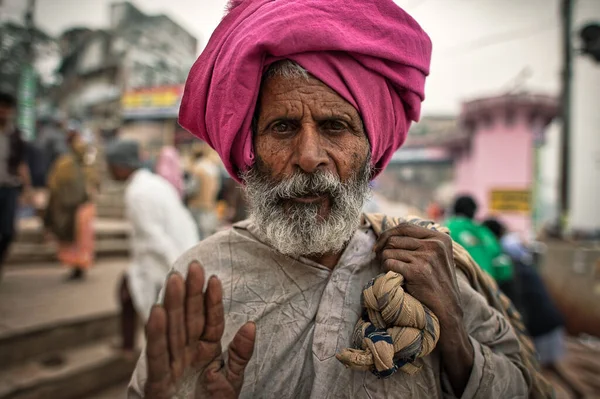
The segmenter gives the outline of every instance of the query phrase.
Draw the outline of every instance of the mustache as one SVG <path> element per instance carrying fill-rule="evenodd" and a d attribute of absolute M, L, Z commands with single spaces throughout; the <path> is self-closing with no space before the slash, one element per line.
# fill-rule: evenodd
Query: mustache
<path fill-rule="evenodd" d="M 275 178 L 270 170 L 264 166 L 263 162 L 259 159 L 256 165 L 241 175 L 245 183 L 245 190 L 247 194 L 259 195 L 264 203 L 280 203 L 291 199 L 312 196 L 328 196 L 333 199 L 337 197 L 361 190 L 363 186 L 369 182 L 373 172 L 370 162 L 370 154 L 362 165 L 345 181 L 331 171 L 321 170 L 309 173 L 298 170 L 291 174 L 281 178 Z"/>
<path fill-rule="evenodd" d="M 326 196 L 334 197 L 342 193 L 344 187 L 342 181 L 331 172 L 319 171 L 309 174 L 301 172 L 297 172 L 290 176 L 272 185 L 264 194 L 266 198 L 282 200 L 287 200 L 295 198 L 310 196 Z"/>

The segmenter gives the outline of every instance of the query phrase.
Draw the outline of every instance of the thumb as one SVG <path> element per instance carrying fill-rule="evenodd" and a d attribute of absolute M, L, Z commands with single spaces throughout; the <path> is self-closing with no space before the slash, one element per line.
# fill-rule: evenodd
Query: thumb
<path fill-rule="evenodd" d="M 227 378 L 238 393 L 241 388 L 243 383 L 244 371 L 251 358 L 253 353 L 256 334 L 256 326 L 254 322 L 248 322 L 239 329 L 228 348 Z"/>

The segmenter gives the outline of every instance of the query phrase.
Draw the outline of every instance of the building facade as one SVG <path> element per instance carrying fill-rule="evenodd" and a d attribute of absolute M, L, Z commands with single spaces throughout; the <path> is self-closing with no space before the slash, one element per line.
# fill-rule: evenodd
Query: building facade
<path fill-rule="evenodd" d="M 147 15 L 128 2 L 112 3 L 110 10 L 110 25 L 109 29 L 95 30 L 76 28 L 63 33 L 59 40 L 63 54 L 62 61 L 58 70 L 61 80 L 53 98 L 62 112 L 72 118 L 83 120 L 94 130 L 111 131 L 120 127 L 123 123 L 122 98 L 126 92 L 143 88 L 180 84 L 184 82 L 188 72 L 196 57 L 198 40 L 166 15 Z"/>
<path fill-rule="evenodd" d="M 424 213 L 432 201 L 448 204 L 451 199 L 451 189 L 453 177 L 453 166 L 454 146 L 465 141 L 464 132 L 459 129 L 457 117 L 447 115 L 423 116 L 419 122 L 411 126 L 406 142 L 393 156 L 387 168 L 375 183 L 377 190 L 391 200 L 405 204 Z"/>
<path fill-rule="evenodd" d="M 546 128 L 558 114 L 559 106 L 556 98 L 548 96 L 523 93 L 483 98 L 464 103 L 460 118 L 462 128 L 469 136 L 468 143 L 456 152 L 454 158 L 454 190 L 457 195 L 467 194 L 473 196 L 479 205 L 477 218 L 492 216 L 500 217 L 512 230 L 524 233 L 530 233 L 536 225 L 538 202 L 540 197 L 539 176 L 539 149 L 543 143 Z"/>

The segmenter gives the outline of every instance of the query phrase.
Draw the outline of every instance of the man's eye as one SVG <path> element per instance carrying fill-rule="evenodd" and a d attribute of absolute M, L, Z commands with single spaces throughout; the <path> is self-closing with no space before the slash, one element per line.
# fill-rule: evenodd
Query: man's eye
<path fill-rule="evenodd" d="M 334 120 L 329 120 L 331 121 L 326 121 L 323 125 L 323 127 L 327 130 L 336 132 L 340 132 L 346 130 L 347 128 L 346 124 L 340 121 Z"/>
<path fill-rule="evenodd" d="M 288 122 L 277 122 L 273 124 L 271 128 L 273 132 L 280 133 L 285 133 L 290 132 L 293 128 L 292 124 Z"/>

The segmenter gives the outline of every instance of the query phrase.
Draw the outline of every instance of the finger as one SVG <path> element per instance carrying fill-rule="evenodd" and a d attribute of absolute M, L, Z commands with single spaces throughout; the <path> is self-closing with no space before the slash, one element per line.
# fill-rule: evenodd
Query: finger
<path fill-rule="evenodd" d="M 208 282 L 205 297 L 205 308 L 206 320 L 203 334 L 201 338 L 203 340 L 211 342 L 220 342 L 222 336 L 224 331 L 224 312 L 222 298 L 222 288 L 220 280 L 216 276 L 212 276 Z"/>
<path fill-rule="evenodd" d="M 170 377 L 169 355 L 167 339 L 167 318 L 165 310 L 162 306 L 156 304 L 152 309 L 147 323 L 145 329 L 147 341 L 146 346 L 146 352 L 148 380 L 146 384 L 147 390 L 158 391 L 161 386 L 165 385 L 169 385 Z"/>
<path fill-rule="evenodd" d="M 373 250 L 373 251 L 378 252 L 381 248 L 385 246 L 390 237 L 397 236 L 405 236 L 414 238 L 419 239 L 424 239 L 428 238 L 433 237 L 437 234 L 444 234 L 419 226 L 412 223 L 404 222 L 390 229 L 383 232 L 378 239 Z"/>
<path fill-rule="evenodd" d="M 189 344 L 200 339 L 203 331 L 205 322 L 204 307 L 204 295 L 203 291 L 204 283 L 204 270 L 198 262 L 194 261 L 189 265 L 186 283 L 186 304 L 185 311 L 186 317 L 187 343 Z"/>
<path fill-rule="evenodd" d="M 429 249 L 428 253 L 430 257 L 430 261 L 428 263 L 437 268 L 437 264 L 443 267 L 443 272 L 450 276 L 453 285 L 456 291 L 458 291 L 458 283 L 456 275 L 456 265 L 453 250 L 454 244 L 451 238 L 449 237 L 440 237 L 437 239 L 433 239 L 425 240 L 426 245 Z"/>
<path fill-rule="evenodd" d="M 186 341 L 184 303 L 185 290 L 182 275 L 175 273 L 168 277 L 166 288 L 165 299 L 165 308 L 167 315 L 167 325 L 168 339 L 170 358 L 174 379 L 177 380 L 183 375 L 184 367 L 184 353 Z"/>
<path fill-rule="evenodd" d="M 253 353 L 256 335 L 256 325 L 252 322 L 248 322 L 239 329 L 228 348 L 228 353 L 227 376 L 229 381 L 236 389 L 241 388 L 243 381 L 243 377 L 244 371 L 251 358 Z"/>
<path fill-rule="evenodd" d="M 386 243 L 387 244 L 380 249 L 384 250 L 389 248 L 396 249 L 401 249 L 409 251 L 413 251 L 421 249 L 423 245 L 422 240 L 410 237 L 404 236 L 391 236 Z"/>
<path fill-rule="evenodd" d="M 223 367 L 222 359 L 218 358 L 211 362 L 206 368 L 204 372 L 204 389 L 207 395 L 203 395 L 212 398 L 233 398 L 237 397 L 236 391 L 232 385 L 228 380 Z M 198 395 L 198 389 L 196 391 Z"/>
<path fill-rule="evenodd" d="M 385 271 L 392 271 L 401 274 L 407 280 L 409 275 L 411 274 L 410 269 L 410 264 L 394 258 L 390 258 L 383 261 L 382 265 Z"/>
<path fill-rule="evenodd" d="M 407 263 L 415 263 L 417 258 L 413 255 L 414 252 L 401 249 L 389 249 L 386 247 L 381 253 L 381 259 L 382 263 L 389 259 L 393 259 Z"/>

